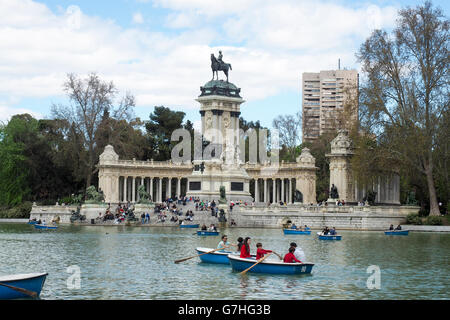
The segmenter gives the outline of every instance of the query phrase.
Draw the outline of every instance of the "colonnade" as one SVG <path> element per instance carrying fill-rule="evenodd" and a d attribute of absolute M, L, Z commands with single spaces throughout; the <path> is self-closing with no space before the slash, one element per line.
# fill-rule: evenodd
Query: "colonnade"
<path fill-rule="evenodd" d="M 288 204 L 293 203 L 296 183 L 296 178 L 257 178 L 251 180 L 250 183 L 253 188 L 250 189 L 253 190 L 252 195 L 256 203 L 262 202 L 263 203 L 278 203 L 281 201 Z"/>
<path fill-rule="evenodd" d="M 172 198 L 184 196 L 186 193 L 187 179 L 182 177 L 151 177 L 129 176 L 119 176 L 119 188 L 118 193 L 119 197 L 118 202 L 129 202 L 134 203 L 139 201 L 140 199 L 138 191 L 139 186 L 144 185 L 147 193 L 149 193 L 153 202 L 161 202 L 167 198 Z"/>

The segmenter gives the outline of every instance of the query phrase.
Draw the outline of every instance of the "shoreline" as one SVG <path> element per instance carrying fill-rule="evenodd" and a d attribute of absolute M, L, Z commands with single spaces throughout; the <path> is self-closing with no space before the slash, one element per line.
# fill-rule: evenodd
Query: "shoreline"
<path fill-rule="evenodd" d="M 179 228 L 179 224 L 163 223 L 151 223 L 149 224 L 133 223 L 128 224 L 124 223 L 117 224 L 111 223 L 98 223 L 92 224 L 88 222 L 84 223 L 80 223 L 60 223 L 59 226 L 78 226 L 101 227 L 101 226 L 108 227 L 120 227 L 124 226 L 129 227 L 143 227 L 147 228 L 156 227 L 175 228 Z M 423 232 L 446 233 L 450 232 L 450 226 L 417 225 L 412 225 L 402 224 L 404 230 L 408 230 L 412 232 Z M 18 219 L 0 218 L 0 224 L 26 224 L 30 219 Z M 268 226 L 261 227 L 247 226 L 226 226 L 226 229 L 235 228 L 262 229 L 282 229 L 282 227 Z M 340 228 L 337 230 L 348 231 L 372 231 L 376 232 L 383 231 L 387 231 L 384 229 L 372 229 L 350 228 Z M 313 231 L 320 231 L 322 228 L 313 227 L 309 227 Z M 188 230 L 197 231 L 197 228 L 187 229 Z M 220 231 L 220 224 L 222 223 L 218 223 L 219 229 Z"/>

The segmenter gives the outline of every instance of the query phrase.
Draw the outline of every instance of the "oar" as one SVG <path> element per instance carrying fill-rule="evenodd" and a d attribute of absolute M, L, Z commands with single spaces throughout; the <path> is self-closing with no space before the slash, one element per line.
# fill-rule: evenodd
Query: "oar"
<path fill-rule="evenodd" d="M 255 266 L 261 262 L 273 253 L 270 253 L 265 256 L 261 258 L 254 264 L 250 267 L 240 273 L 240 274 L 244 274 Z"/>
<path fill-rule="evenodd" d="M 21 288 L 9 285 L 2 283 L 0 283 L 1 286 L 4 286 L 16 291 L 17 291 L 30 296 L 33 298 L 35 298 L 37 297 L 37 293 L 33 291 L 28 290 Z"/>
<path fill-rule="evenodd" d="M 227 248 L 229 247 L 224 247 L 222 248 L 214 249 L 214 250 L 200 254 L 193 256 L 189 257 L 174 261 L 174 263 L 178 264 L 177 263 L 185 261 L 202 255 L 211 253 L 217 251 L 225 249 L 223 248 Z"/>
<path fill-rule="evenodd" d="M 280 259 L 281 260 L 283 260 L 282 256 L 277 253 L 274 251 L 272 251 L 273 253 L 277 255 Z"/>

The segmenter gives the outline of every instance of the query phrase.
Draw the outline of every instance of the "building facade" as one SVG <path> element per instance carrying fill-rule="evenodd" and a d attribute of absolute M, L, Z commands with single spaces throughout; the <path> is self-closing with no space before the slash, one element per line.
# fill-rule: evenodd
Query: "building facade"
<path fill-rule="evenodd" d="M 303 142 L 312 142 L 325 132 L 337 129 L 350 129 L 349 126 L 357 121 L 358 113 L 357 103 L 350 109 L 350 104 L 357 101 L 359 78 L 358 74 L 356 70 L 332 70 L 328 71 L 321 71 L 318 73 L 302 73 L 302 111 L 303 121 L 302 126 Z M 344 117 L 342 113 L 346 104 L 349 111 Z"/>
<path fill-rule="evenodd" d="M 99 187 L 103 192 L 107 203 L 139 202 L 138 188 L 143 184 L 154 202 L 161 202 L 169 198 L 187 196 L 211 201 L 220 199 L 220 186 L 225 187 L 227 200 L 262 203 L 288 203 L 301 202 L 311 204 L 316 202 L 316 173 L 315 160 L 307 148 L 303 149 L 301 155 L 292 163 L 267 160 L 263 163 L 244 162 L 241 151 L 242 144 L 239 127 L 240 106 L 244 101 L 240 96 L 240 89 L 233 84 L 222 80 L 212 80 L 201 87 L 201 94 L 196 100 L 200 105 L 202 124 L 201 134 L 202 156 L 199 160 L 194 154 L 194 160 L 177 162 L 169 161 L 152 161 L 121 160 L 114 150 L 114 146 L 108 145 L 100 156 L 98 165 L 99 173 Z M 208 146 L 203 149 L 203 141 L 209 142 Z"/>

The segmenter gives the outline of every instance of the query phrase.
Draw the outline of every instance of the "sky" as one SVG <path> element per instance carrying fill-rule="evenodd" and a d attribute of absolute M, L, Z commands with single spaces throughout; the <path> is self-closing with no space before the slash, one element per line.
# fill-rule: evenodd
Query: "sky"
<path fill-rule="evenodd" d="M 394 27 L 398 9 L 424 3 L 416 0 L 371 0 L 361 1 L 339 0 L 229 0 L 223 1 L 197 0 L 0 0 L 0 121 L 6 121 L 14 114 L 29 113 L 38 118 L 51 118 L 50 105 L 68 103 L 62 86 L 69 72 L 83 77 L 94 71 L 104 80 L 113 81 L 119 92 L 117 99 L 129 92 L 136 97 L 135 115 L 146 121 L 155 106 L 163 105 L 186 113 L 186 118 L 194 122 L 197 128 L 200 122 L 199 105 L 195 100 L 200 95 L 200 87 L 211 79 L 210 54 L 222 51 L 224 61 L 233 65 L 228 80 L 241 88 L 241 95 L 246 102 L 241 105 L 241 116 L 248 121 L 260 121 L 265 127 L 271 127 L 273 119 L 279 115 L 293 114 L 301 110 L 301 73 L 337 69 L 339 58 L 342 68 L 361 70 L 355 55 L 360 46 L 375 28 L 390 30 Z M 432 3 L 440 7 L 448 17 L 450 0 L 437 0 Z M 221 71 L 218 78 L 226 79 Z"/>

